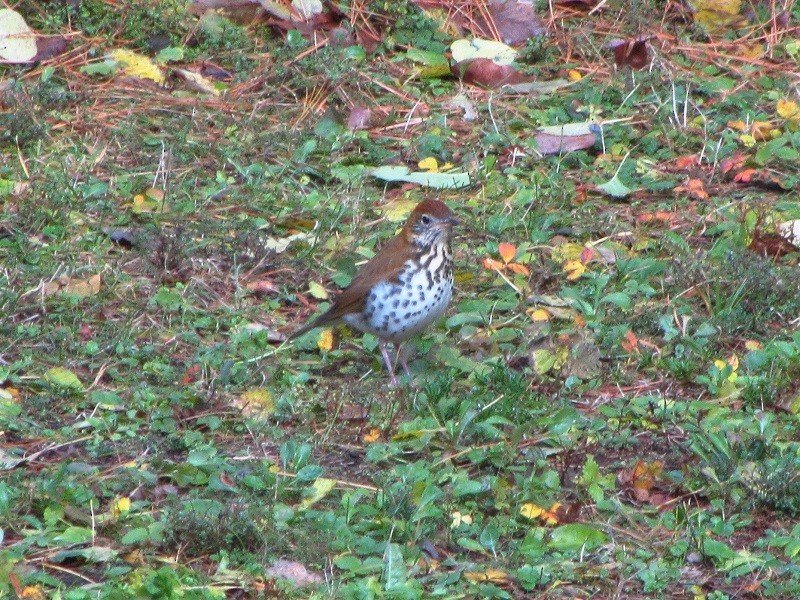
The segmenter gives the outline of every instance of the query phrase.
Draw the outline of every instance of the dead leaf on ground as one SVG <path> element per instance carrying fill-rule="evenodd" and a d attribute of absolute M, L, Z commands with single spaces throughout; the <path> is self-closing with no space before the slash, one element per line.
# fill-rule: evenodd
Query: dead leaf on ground
<path fill-rule="evenodd" d="M 638 36 L 640 37 L 626 40 L 616 39 L 611 41 L 608 46 L 613 52 L 616 66 L 619 68 L 626 67 L 636 70 L 643 68 L 650 62 L 648 47 L 649 36 Z"/>
<path fill-rule="evenodd" d="M 503 42 L 510 45 L 521 44 L 534 37 L 542 36 L 545 32 L 545 28 L 535 11 L 533 2 L 524 0 L 493 0 L 489 3 L 488 11 Z M 489 32 L 491 29 L 483 19 L 478 18 L 477 22 L 483 26 Z"/>
<path fill-rule="evenodd" d="M 62 276 L 45 284 L 43 288 L 43 295 L 47 297 L 59 294 L 73 295 L 79 297 L 86 297 L 95 295 L 100 292 L 101 284 L 101 274 L 95 274 L 87 279 L 71 278 L 67 276 Z"/>
<path fill-rule="evenodd" d="M 322 575 L 309 570 L 302 564 L 298 562 L 284 559 L 279 559 L 270 567 L 266 571 L 267 575 L 274 578 L 286 579 L 298 586 L 304 586 L 322 583 L 323 579 Z"/>
<path fill-rule="evenodd" d="M 537 150 L 543 155 L 562 154 L 578 150 L 587 149 L 595 145 L 597 139 L 594 133 L 575 135 L 555 135 L 544 132 L 537 132 L 534 136 L 537 146 Z"/>

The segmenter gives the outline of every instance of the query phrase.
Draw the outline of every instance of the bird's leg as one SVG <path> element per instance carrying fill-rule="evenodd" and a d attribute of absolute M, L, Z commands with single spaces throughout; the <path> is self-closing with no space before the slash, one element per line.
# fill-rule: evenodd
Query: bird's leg
<path fill-rule="evenodd" d="M 392 386 L 397 386 L 398 382 L 394 372 L 394 366 L 389 355 L 386 342 L 380 342 L 379 347 L 387 368 L 389 372 Z"/>
<path fill-rule="evenodd" d="M 397 360 L 399 361 L 404 372 L 409 378 L 411 378 L 411 374 L 405 357 L 403 351 L 403 344 L 397 344 L 396 347 L 397 356 Z"/>

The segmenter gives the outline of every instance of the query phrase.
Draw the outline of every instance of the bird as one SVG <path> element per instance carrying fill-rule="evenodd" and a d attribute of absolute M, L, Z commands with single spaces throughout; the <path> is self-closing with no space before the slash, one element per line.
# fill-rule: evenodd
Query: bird
<path fill-rule="evenodd" d="M 398 359 L 406 376 L 411 376 L 407 363 L 400 350 L 400 344 L 424 330 L 444 313 L 451 299 L 454 280 L 451 241 L 453 227 L 459 223 L 453 212 L 442 201 L 429 199 L 421 202 L 414 208 L 402 229 L 395 237 L 386 242 L 372 258 L 360 268 L 349 286 L 341 292 L 327 311 L 313 319 L 290 335 L 286 341 L 291 341 L 316 328 L 329 326 L 342 322 L 359 331 L 369 333 L 378 338 L 380 351 L 391 379 L 392 386 L 399 385 L 387 347 L 390 343 L 395 346 Z"/>

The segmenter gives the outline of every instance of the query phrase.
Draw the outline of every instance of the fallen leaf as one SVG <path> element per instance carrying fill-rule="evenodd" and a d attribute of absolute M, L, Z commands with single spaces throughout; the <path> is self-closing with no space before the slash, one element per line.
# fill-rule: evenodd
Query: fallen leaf
<path fill-rule="evenodd" d="M 539 519 L 549 525 L 555 525 L 559 523 L 558 512 L 561 505 L 560 503 L 555 503 L 548 509 L 546 509 L 533 503 L 526 503 L 521 506 L 519 513 L 523 516 L 529 519 L 534 520 Z"/>
<path fill-rule="evenodd" d="M 59 367 L 53 367 L 46 371 L 43 376 L 43 380 L 49 384 L 59 388 L 68 389 L 74 391 L 82 391 L 84 387 L 79 378 L 71 371 L 65 368 Z"/>
<path fill-rule="evenodd" d="M 347 120 L 347 128 L 351 131 L 366 129 L 369 121 L 372 115 L 372 111 L 368 108 L 361 106 L 354 106 L 351 110 Z"/>
<path fill-rule="evenodd" d="M 486 59 L 497 65 L 501 65 L 510 66 L 514 61 L 517 55 L 517 51 L 506 44 L 492 40 L 478 39 L 467 40 L 465 39 L 460 39 L 453 42 L 450 47 L 454 63 L 461 63 L 465 61 L 473 61 L 477 59 Z"/>
<path fill-rule="evenodd" d="M 563 269 L 566 274 L 566 280 L 573 281 L 578 279 L 588 270 L 585 264 L 578 260 L 571 260 L 573 261 L 568 261 L 563 265 Z"/>
<path fill-rule="evenodd" d="M 71 278 L 66 276 L 60 277 L 44 285 L 43 294 L 46 297 L 58 294 L 65 294 L 80 297 L 87 297 L 95 295 L 100 291 L 102 282 L 101 275 L 96 274 L 86 279 Z"/>
<path fill-rule="evenodd" d="M 463 576 L 473 583 L 491 582 L 496 583 L 501 583 L 508 580 L 508 574 L 504 571 L 497 569 L 487 569 L 486 571 L 480 572 L 465 571 Z"/>
<path fill-rule="evenodd" d="M 517 71 L 512 65 L 498 64 L 488 58 L 478 58 L 454 64 L 452 68 L 453 75 L 465 81 L 464 82 L 489 88 L 497 88 L 506 85 L 523 83 L 530 80 Z"/>
<path fill-rule="evenodd" d="M 612 40 L 608 45 L 613 51 L 616 66 L 619 68 L 627 66 L 635 70 L 643 68 L 650 62 L 647 44 L 649 39 L 649 36 L 640 36 L 636 38 L 627 40 Z"/>
<path fill-rule="evenodd" d="M 371 173 L 372 176 L 390 182 L 407 182 L 438 189 L 452 189 L 470 186 L 470 178 L 468 173 L 442 173 L 412 172 L 406 166 L 384 166 L 374 169 Z"/>
<path fill-rule="evenodd" d="M 121 65 L 123 73 L 128 76 L 147 80 L 151 80 L 162 85 L 165 81 L 165 76 L 161 68 L 150 59 L 143 55 L 127 49 L 118 49 L 113 51 L 108 55 L 112 60 Z"/>
<path fill-rule="evenodd" d="M 518 249 L 514 245 L 506 242 L 502 242 L 498 244 L 498 251 L 501 257 L 506 264 L 512 261 L 516 255 Z"/>
<path fill-rule="evenodd" d="M 0 14 L 0 58 L 2 62 L 19 64 L 31 62 L 37 53 L 36 36 L 19 13 L 10 9 L 1 9 Z"/>
<path fill-rule="evenodd" d="M 630 353 L 638 352 L 638 340 L 636 336 L 633 331 L 629 330 L 625 333 L 625 339 L 621 343 L 622 348 L 627 352 Z"/>
<path fill-rule="evenodd" d="M 377 441 L 381 438 L 382 433 L 379 428 L 372 428 L 369 432 L 362 437 L 363 441 L 366 443 L 373 443 Z"/>
<path fill-rule="evenodd" d="M 333 347 L 334 340 L 333 333 L 333 329 L 327 328 L 321 332 L 317 342 L 317 346 L 320 350 L 325 351 L 331 351 Z"/>
<path fill-rule="evenodd" d="M 273 565 L 266 570 L 266 574 L 270 577 L 288 580 L 298 586 L 315 585 L 323 582 L 324 579 L 322 575 L 308 570 L 305 566 L 297 562 L 284 559 L 277 559 Z"/>
<path fill-rule="evenodd" d="M 534 2 L 527 0 L 494 0 L 488 3 L 488 11 L 503 42 L 512 45 L 521 44 L 534 37 L 542 36 L 546 30 L 535 10 Z M 483 29 L 489 29 L 482 22 Z"/>
<path fill-rule="evenodd" d="M 534 138 L 536 142 L 536 148 L 540 154 L 545 155 L 562 154 L 578 150 L 590 148 L 595 145 L 597 138 L 594 133 L 590 133 L 579 135 L 555 135 L 540 131 L 534 134 Z"/>

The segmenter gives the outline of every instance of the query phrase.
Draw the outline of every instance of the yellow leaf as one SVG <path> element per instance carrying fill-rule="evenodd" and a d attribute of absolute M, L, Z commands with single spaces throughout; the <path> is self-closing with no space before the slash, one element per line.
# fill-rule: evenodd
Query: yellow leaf
<path fill-rule="evenodd" d="M 381 435 L 381 430 L 377 428 L 372 428 L 368 433 L 363 436 L 363 441 L 367 443 L 372 443 L 380 439 Z"/>
<path fill-rule="evenodd" d="M 314 481 L 311 487 L 306 498 L 300 503 L 300 508 L 307 509 L 327 495 L 335 486 L 335 480 L 326 478 L 319 478 Z"/>
<path fill-rule="evenodd" d="M 787 100 L 778 100 L 776 111 L 779 116 L 785 119 L 796 119 L 800 118 L 800 108 L 796 102 Z"/>
<path fill-rule="evenodd" d="M 561 505 L 560 503 L 555 503 L 548 509 L 546 509 L 533 503 L 525 503 L 520 509 L 520 514 L 525 517 L 532 520 L 539 519 L 550 525 L 554 525 L 558 523 L 558 517 L 557 512 Z"/>
<path fill-rule="evenodd" d="M 462 524 L 472 524 L 473 520 L 470 514 L 463 514 L 458 511 L 456 511 L 451 514 L 452 520 L 451 524 L 451 528 L 455 528 Z"/>
<path fill-rule="evenodd" d="M 384 205 L 381 209 L 381 211 L 386 219 L 391 222 L 397 222 L 404 221 L 412 210 L 416 206 L 417 202 L 412 200 L 395 200 Z"/>
<path fill-rule="evenodd" d="M 502 570 L 490 568 L 483 572 L 465 572 L 464 575 L 468 580 L 474 583 L 491 582 L 498 583 L 508 581 L 508 574 Z"/>
<path fill-rule="evenodd" d="M 537 322 L 546 321 L 550 320 L 551 316 L 547 310 L 542 308 L 537 309 L 529 310 L 528 314 L 532 320 Z"/>
<path fill-rule="evenodd" d="M 759 44 L 743 44 L 737 51 L 737 56 L 738 56 L 752 60 L 756 60 L 761 58 L 765 53 L 766 49 L 763 45 Z"/>
<path fill-rule="evenodd" d="M 727 364 L 731 366 L 734 372 L 738 370 L 739 362 L 738 356 L 736 354 L 732 354 L 727 360 Z"/>
<path fill-rule="evenodd" d="M 111 52 L 109 56 L 123 67 L 123 72 L 128 76 L 155 81 L 157 83 L 162 84 L 166 81 L 163 71 L 153 62 L 148 57 L 126 49 L 119 49 Z"/>
<path fill-rule="evenodd" d="M 333 333 L 332 329 L 328 328 L 322 331 L 318 340 L 317 343 L 318 348 L 323 351 L 328 351 L 332 350 L 333 346 Z"/>
<path fill-rule="evenodd" d="M 114 519 L 118 519 L 119 517 L 127 514 L 130 510 L 131 506 L 131 502 L 130 498 L 126 497 L 122 497 L 116 499 L 112 507 L 112 515 Z"/>
<path fill-rule="evenodd" d="M 269 416 L 275 411 L 275 402 L 273 396 L 269 390 L 262 388 L 253 388 L 242 393 L 238 398 L 236 405 L 250 414 L 255 414 Z"/>
<path fill-rule="evenodd" d="M 20 599 L 29 600 L 44 600 L 47 598 L 41 585 L 35 585 L 33 586 L 27 586 L 23 588 L 20 595 Z"/>
<path fill-rule="evenodd" d="M 750 134 L 743 134 L 739 138 L 743 145 L 748 148 L 755 146 L 756 140 L 754 136 Z"/>
<path fill-rule="evenodd" d="M 439 167 L 438 162 L 435 158 L 431 157 L 427 157 L 418 162 L 418 167 L 422 170 L 432 172 L 439 172 Z"/>
<path fill-rule="evenodd" d="M 498 251 L 501 257 L 505 263 L 511 262 L 514 258 L 517 252 L 517 248 L 512 244 L 504 242 L 501 242 L 498 246 Z"/>
<path fill-rule="evenodd" d="M 554 247 L 551 255 L 553 260 L 557 262 L 563 262 L 576 259 L 579 259 L 585 247 L 584 245 L 568 242 Z"/>
<path fill-rule="evenodd" d="M 313 281 L 309 283 L 309 292 L 315 299 L 325 300 L 329 298 L 329 294 L 322 285 Z"/>
<path fill-rule="evenodd" d="M 572 81 L 578 81 L 582 79 L 582 74 L 578 71 L 574 69 L 573 69 L 568 72 L 568 78 Z"/>
<path fill-rule="evenodd" d="M 571 260 L 564 263 L 563 269 L 567 276 L 566 275 L 567 280 L 573 281 L 579 279 L 587 270 L 586 266 L 582 262 L 578 260 Z"/>
<path fill-rule="evenodd" d="M 744 131 L 748 129 L 748 125 L 744 121 L 740 120 L 731 121 L 727 122 L 727 126 L 732 129 L 739 131 Z"/>
<path fill-rule="evenodd" d="M 728 364 L 724 361 L 720 359 L 716 359 L 713 364 L 716 367 L 720 370 L 724 369 L 727 365 Z"/>
<path fill-rule="evenodd" d="M 763 348 L 763 344 L 761 342 L 754 340 L 747 340 L 744 345 L 746 349 L 750 351 L 757 350 Z"/>

